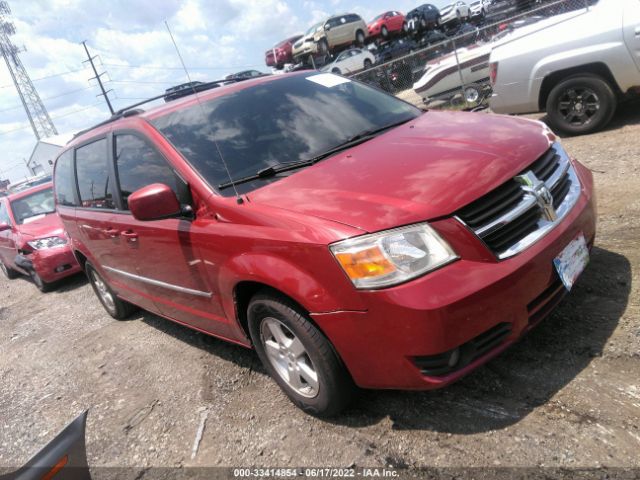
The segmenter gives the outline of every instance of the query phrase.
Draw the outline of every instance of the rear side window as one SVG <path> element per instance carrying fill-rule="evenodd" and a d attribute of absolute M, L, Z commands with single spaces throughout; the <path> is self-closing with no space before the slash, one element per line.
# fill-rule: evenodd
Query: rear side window
<path fill-rule="evenodd" d="M 161 183 L 170 187 L 176 194 L 181 204 L 189 203 L 186 185 L 161 155 L 145 141 L 137 136 L 129 134 L 115 135 L 116 155 L 116 167 L 124 208 L 128 210 L 128 204 L 127 200 L 130 194 L 141 188 L 154 183 Z"/>
<path fill-rule="evenodd" d="M 107 145 L 106 139 L 102 139 L 81 147 L 76 150 L 76 168 L 81 205 L 81 207 L 107 209 L 116 209 L 111 192 L 108 164 Z"/>
<path fill-rule="evenodd" d="M 74 183 L 72 168 L 73 151 L 69 150 L 61 155 L 58 159 L 56 163 L 54 178 L 55 190 L 55 197 L 58 204 L 64 206 L 75 206 Z"/>

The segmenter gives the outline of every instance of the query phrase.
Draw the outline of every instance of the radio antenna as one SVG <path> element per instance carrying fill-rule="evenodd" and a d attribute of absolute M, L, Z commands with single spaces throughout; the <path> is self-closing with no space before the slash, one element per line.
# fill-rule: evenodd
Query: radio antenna
<path fill-rule="evenodd" d="M 204 108 L 200 100 L 199 95 L 192 80 L 174 37 L 166 20 L 164 22 L 178 57 L 181 63 L 194 94 L 202 114 L 204 120 L 207 119 Z M 238 191 L 235 182 L 232 177 L 229 169 L 216 140 L 214 138 L 213 141 L 219 156 L 222 162 L 237 199 L 237 204 L 242 204 L 243 200 Z"/>

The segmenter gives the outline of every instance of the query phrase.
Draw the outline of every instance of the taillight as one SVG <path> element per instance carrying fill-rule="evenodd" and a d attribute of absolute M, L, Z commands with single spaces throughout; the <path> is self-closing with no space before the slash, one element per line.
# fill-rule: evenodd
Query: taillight
<path fill-rule="evenodd" d="M 495 86 L 497 78 L 498 70 L 498 62 L 494 62 L 490 63 L 490 82 L 492 86 Z"/>

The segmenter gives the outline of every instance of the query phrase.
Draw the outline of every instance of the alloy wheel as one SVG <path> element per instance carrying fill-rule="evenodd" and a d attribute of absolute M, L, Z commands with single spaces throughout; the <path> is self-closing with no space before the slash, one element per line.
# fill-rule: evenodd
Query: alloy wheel
<path fill-rule="evenodd" d="M 90 272 L 92 281 L 96 288 L 96 292 L 109 312 L 113 314 L 116 312 L 116 308 L 115 301 L 113 295 L 102 278 L 92 269 Z"/>
<path fill-rule="evenodd" d="M 570 88 L 563 92 L 558 101 L 557 110 L 567 123 L 574 126 L 582 126 L 591 122 L 593 118 L 599 111 L 601 107 L 601 103 L 597 94 L 591 88 L 578 87 Z"/>
<path fill-rule="evenodd" d="M 271 317 L 267 317 L 261 322 L 260 331 L 261 340 L 268 359 L 271 365 L 288 386 L 298 394 L 307 398 L 313 398 L 317 396 L 319 391 L 319 380 L 317 371 L 307 352 L 305 347 L 298 337 L 280 321 Z"/>
<path fill-rule="evenodd" d="M 480 93 L 479 90 L 475 87 L 467 87 L 464 91 L 464 96 L 467 103 L 474 104 L 478 102 L 480 97 Z"/>

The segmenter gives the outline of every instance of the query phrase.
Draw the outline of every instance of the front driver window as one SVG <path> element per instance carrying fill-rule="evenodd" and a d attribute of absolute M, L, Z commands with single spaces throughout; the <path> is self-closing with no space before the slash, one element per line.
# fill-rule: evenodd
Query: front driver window
<path fill-rule="evenodd" d="M 185 204 L 189 203 L 187 189 L 185 184 L 160 154 L 143 140 L 137 136 L 129 134 L 115 135 L 116 169 L 124 208 L 128 210 L 127 200 L 130 194 L 143 187 L 156 183 L 161 183 L 170 187 L 175 193 L 181 203 Z"/>

